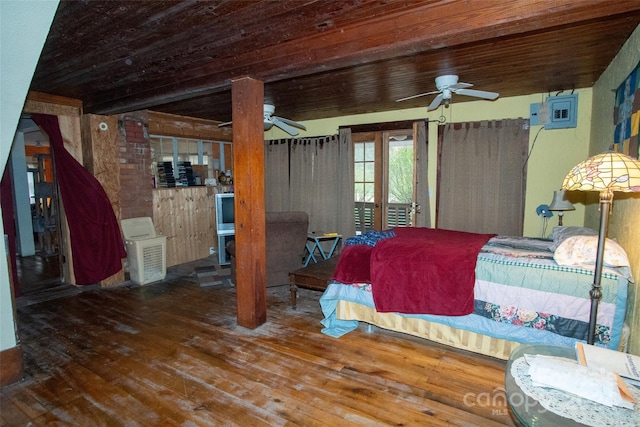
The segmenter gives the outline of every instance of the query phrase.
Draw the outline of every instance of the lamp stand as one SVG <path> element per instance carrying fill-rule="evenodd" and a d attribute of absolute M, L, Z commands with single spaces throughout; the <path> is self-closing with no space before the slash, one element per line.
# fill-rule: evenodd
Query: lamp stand
<path fill-rule="evenodd" d="M 563 217 L 563 213 L 564 212 L 560 211 L 558 213 L 558 226 L 562 226 L 563 224 L 563 220 L 562 222 Z"/>
<path fill-rule="evenodd" d="M 604 249 L 607 233 L 608 223 L 608 219 L 613 200 L 613 192 L 605 190 L 600 193 L 600 203 L 599 207 L 601 212 L 598 241 L 596 261 L 594 273 L 594 281 L 590 290 L 591 306 L 589 321 L 589 326 L 587 340 L 587 344 L 594 344 L 595 338 L 597 317 L 598 305 L 602 295 L 601 288 L 601 280 L 603 265 Z"/>

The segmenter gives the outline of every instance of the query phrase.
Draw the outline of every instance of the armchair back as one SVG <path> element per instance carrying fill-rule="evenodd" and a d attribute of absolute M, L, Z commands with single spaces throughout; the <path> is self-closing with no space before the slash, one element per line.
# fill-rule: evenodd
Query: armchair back
<path fill-rule="evenodd" d="M 305 212 L 297 211 L 289 212 L 266 212 L 265 217 L 266 263 L 267 286 L 276 286 L 289 284 L 289 273 L 302 267 L 309 224 L 309 215 Z M 226 248 L 231 256 L 231 279 L 235 283 L 236 260 L 235 255 L 235 241 L 230 241 Z"/>

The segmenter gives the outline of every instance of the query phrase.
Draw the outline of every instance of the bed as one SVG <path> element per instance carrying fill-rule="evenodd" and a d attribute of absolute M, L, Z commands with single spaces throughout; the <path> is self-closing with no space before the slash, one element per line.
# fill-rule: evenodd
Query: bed
<path fill-rule="evenodd" d="M 399 228 L 378 232 L 374 231 L 346 239 L 330 284 L 321 297 L 323 333 L 337 338 L 359 327 L 359 322 L 428 339 L 440 343 L 506 360 L 512 350 L 521 343 L 539 343 L 572 346 L 578 341 L 586 341 L 590 309 L 589 291 L 593 280 L 593 260 L 597 239 L 596 231 L 580 227 L 555 227 L 549 239 L 540 239 L 459 232 L 426 228 Z M 596 345 L 619 349 L 625 345 L 628 332 L 624 322 L 627 303 L 627 290 L 632 279 L 626 254 L 616 242 L 608 239 L 606 244 L 605 263 L 601 285 L 603 294 L 598 311 Z"/>

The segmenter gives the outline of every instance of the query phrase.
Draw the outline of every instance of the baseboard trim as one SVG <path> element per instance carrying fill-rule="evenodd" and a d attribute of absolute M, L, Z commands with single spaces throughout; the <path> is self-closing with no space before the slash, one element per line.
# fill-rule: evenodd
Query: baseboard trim
<path fill-rule="evenodd" d="M 5 386 L 14 383 L 23 377 L 23 365 L 22 350 L 19 344 L 18 346 L 5 350 L 0 352 L 0 365 L 2 368 L 0 371 L 0 386 Z"/>

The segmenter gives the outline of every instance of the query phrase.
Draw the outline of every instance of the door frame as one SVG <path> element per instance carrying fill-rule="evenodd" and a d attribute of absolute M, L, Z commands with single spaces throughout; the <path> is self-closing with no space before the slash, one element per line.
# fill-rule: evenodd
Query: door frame
<path fill-rule="evenodd" d="M 384 172 L 388 169 L 386 157 L 382 155 L 386 147 L 384 140 L 383 133 L 391 134 L 399 132 L 411 132 L 413 136 L 414 146 L 413 185 L 413 198 L 412 203 L 415 207 L 416 199 L 416 157 L 417 150 L 415 145 L 417 137 L 414 125 L 416 120 L 408 120 L 404 121 L 399 121 L 370 124 L 366 124 L 350 126 L 352 143 L 360 142 L 373 141 L 376 146 L 375 156 L 376 169 L 374 179 L 376 183 L 374 193 L 374 217 L 373 228 L 376 230 L 381 230 L 383 224 L 386 224 L 386 212 L 382 211 L 387 202 L 383 202 L 387 192 L 387 180 Z M 413 219 L 413 209 L 412 211 L 412 221 Z"/>

